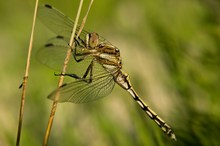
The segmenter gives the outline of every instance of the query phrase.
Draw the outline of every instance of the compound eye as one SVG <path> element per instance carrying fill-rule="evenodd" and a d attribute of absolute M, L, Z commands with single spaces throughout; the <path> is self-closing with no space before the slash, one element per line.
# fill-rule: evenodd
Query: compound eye
<path fill-rule="evenodd" d="M 118 47 L 117 49 L 116 47 L 115 52 L 117 52 L 118 54 L 119 51 Z"/>

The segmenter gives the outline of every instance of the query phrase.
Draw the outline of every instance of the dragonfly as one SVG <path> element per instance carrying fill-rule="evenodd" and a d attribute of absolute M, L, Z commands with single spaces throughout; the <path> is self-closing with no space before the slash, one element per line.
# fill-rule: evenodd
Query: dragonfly
<path fill-rule="evenodd" d="M 61 102 L 84 103 L 96 100 L 106 96 L 110 94 L 114 87 L 115 83 L 117 84 L 129 93 L 138 104 L 143 111 L 161 128 L 163 132 L 167 134 L 171 139 L 176 140 L 175 134 L 169 125 L 152 110 L 138 95 L 135 91 L 131 84 L 129 79 L 129 75 L 122 70 L 122 61 L 120 55 L 120 51 L 117 47 L 113 45 L 103 37 L 94 32 L 92 33 L 83 30 L 79 37 L 74 39 L 75 43 L 72 53 L 72 60 L 69 64 L 80 65 L 79 68 L 81 68 L 85 71 L 80 75 L 75 73 L 54 74 L 57 76 L 68 76 L 75 79 L 74 81 L 69 83 L 64 84 L 53 91 L 47 97 L 52 100 L 57 100 L 57 102 Z M 66 16 L 61 12 L 50 5 L 38 6 L 38 18 L 52 31 L 57 34 L 57 36 L 48 40 L 46 44 L 38 50 L 37 57 L 40 62 L 50 67 L 55 68 L 62 66 L 66 53 L 67 49 L 71 46 L 68 43 L 72 32 L 71 32 L 74 22 L 70 18 Z M 57 93 L 60 95 L 59 99 L 56 99 Z M 77 31 L 81 28 L 78 26 Z"/>

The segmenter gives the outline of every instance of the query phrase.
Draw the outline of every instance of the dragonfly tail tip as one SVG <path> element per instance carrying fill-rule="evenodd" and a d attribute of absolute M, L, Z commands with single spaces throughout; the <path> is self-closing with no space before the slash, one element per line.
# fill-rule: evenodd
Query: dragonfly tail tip
<path fill-rule="evenodd" d="M 172 134 L 170 137 L 172 140 L 177 141 L 175 134 Z"/>

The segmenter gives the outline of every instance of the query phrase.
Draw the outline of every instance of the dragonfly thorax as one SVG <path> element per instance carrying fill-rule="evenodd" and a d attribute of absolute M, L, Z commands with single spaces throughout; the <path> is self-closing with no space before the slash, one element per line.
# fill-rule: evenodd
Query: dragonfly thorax
<path fill-rule="evenodd" d="M 97 62 L 101 64 L 106 70 L 112 74 L 114 74 L 120 70 L 121 70 L 122 66 L 121 58 L 120 56 L 120 52 L 118 48 L 108 43 L 102 43 L 104 42 L 100 43 L 96 48 L 95 46 L 95 49 L 97 52 L 94 57 L 95 57 Z"/>

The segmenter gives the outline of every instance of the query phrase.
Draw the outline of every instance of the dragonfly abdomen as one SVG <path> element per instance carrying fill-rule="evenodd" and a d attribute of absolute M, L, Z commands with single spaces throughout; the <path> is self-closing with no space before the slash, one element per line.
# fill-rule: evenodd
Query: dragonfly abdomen
<path fill-rule="evenodd" d="M 134 99 L 139 105 L 143 111 L 145 111 L 148 116 L 161 128 L 163 132 L 164 132 L 172 139 L 176 140 L 175 134 L 174 133 L 169 125 L 165 123 L 165 121 L 160 118 L 149 106 L 142 101 L 142 100 L 137 94 L 134 90 L 135 89 L 131 88 L 127 90 L 131 95 Z"/>
<path fill-rule="evenodd" d="M 119 71 L 117 75 L 116 77 L 115 75 L 115 81 L 123 88 L 128 91 L 133 98 L 139 105 L 144 112 L 159 126 L 162 130 L 164 132 L 172 139 L 176 140 L 175 135 L 171 128 L 168 124 L 164 123 L 166 122 L 160 118 L 148 105 L 143 102 L 143 101 L 137 94 L 134 90 L 131 85 L 127 74 L 126 74 L 121 71 Z"/>

